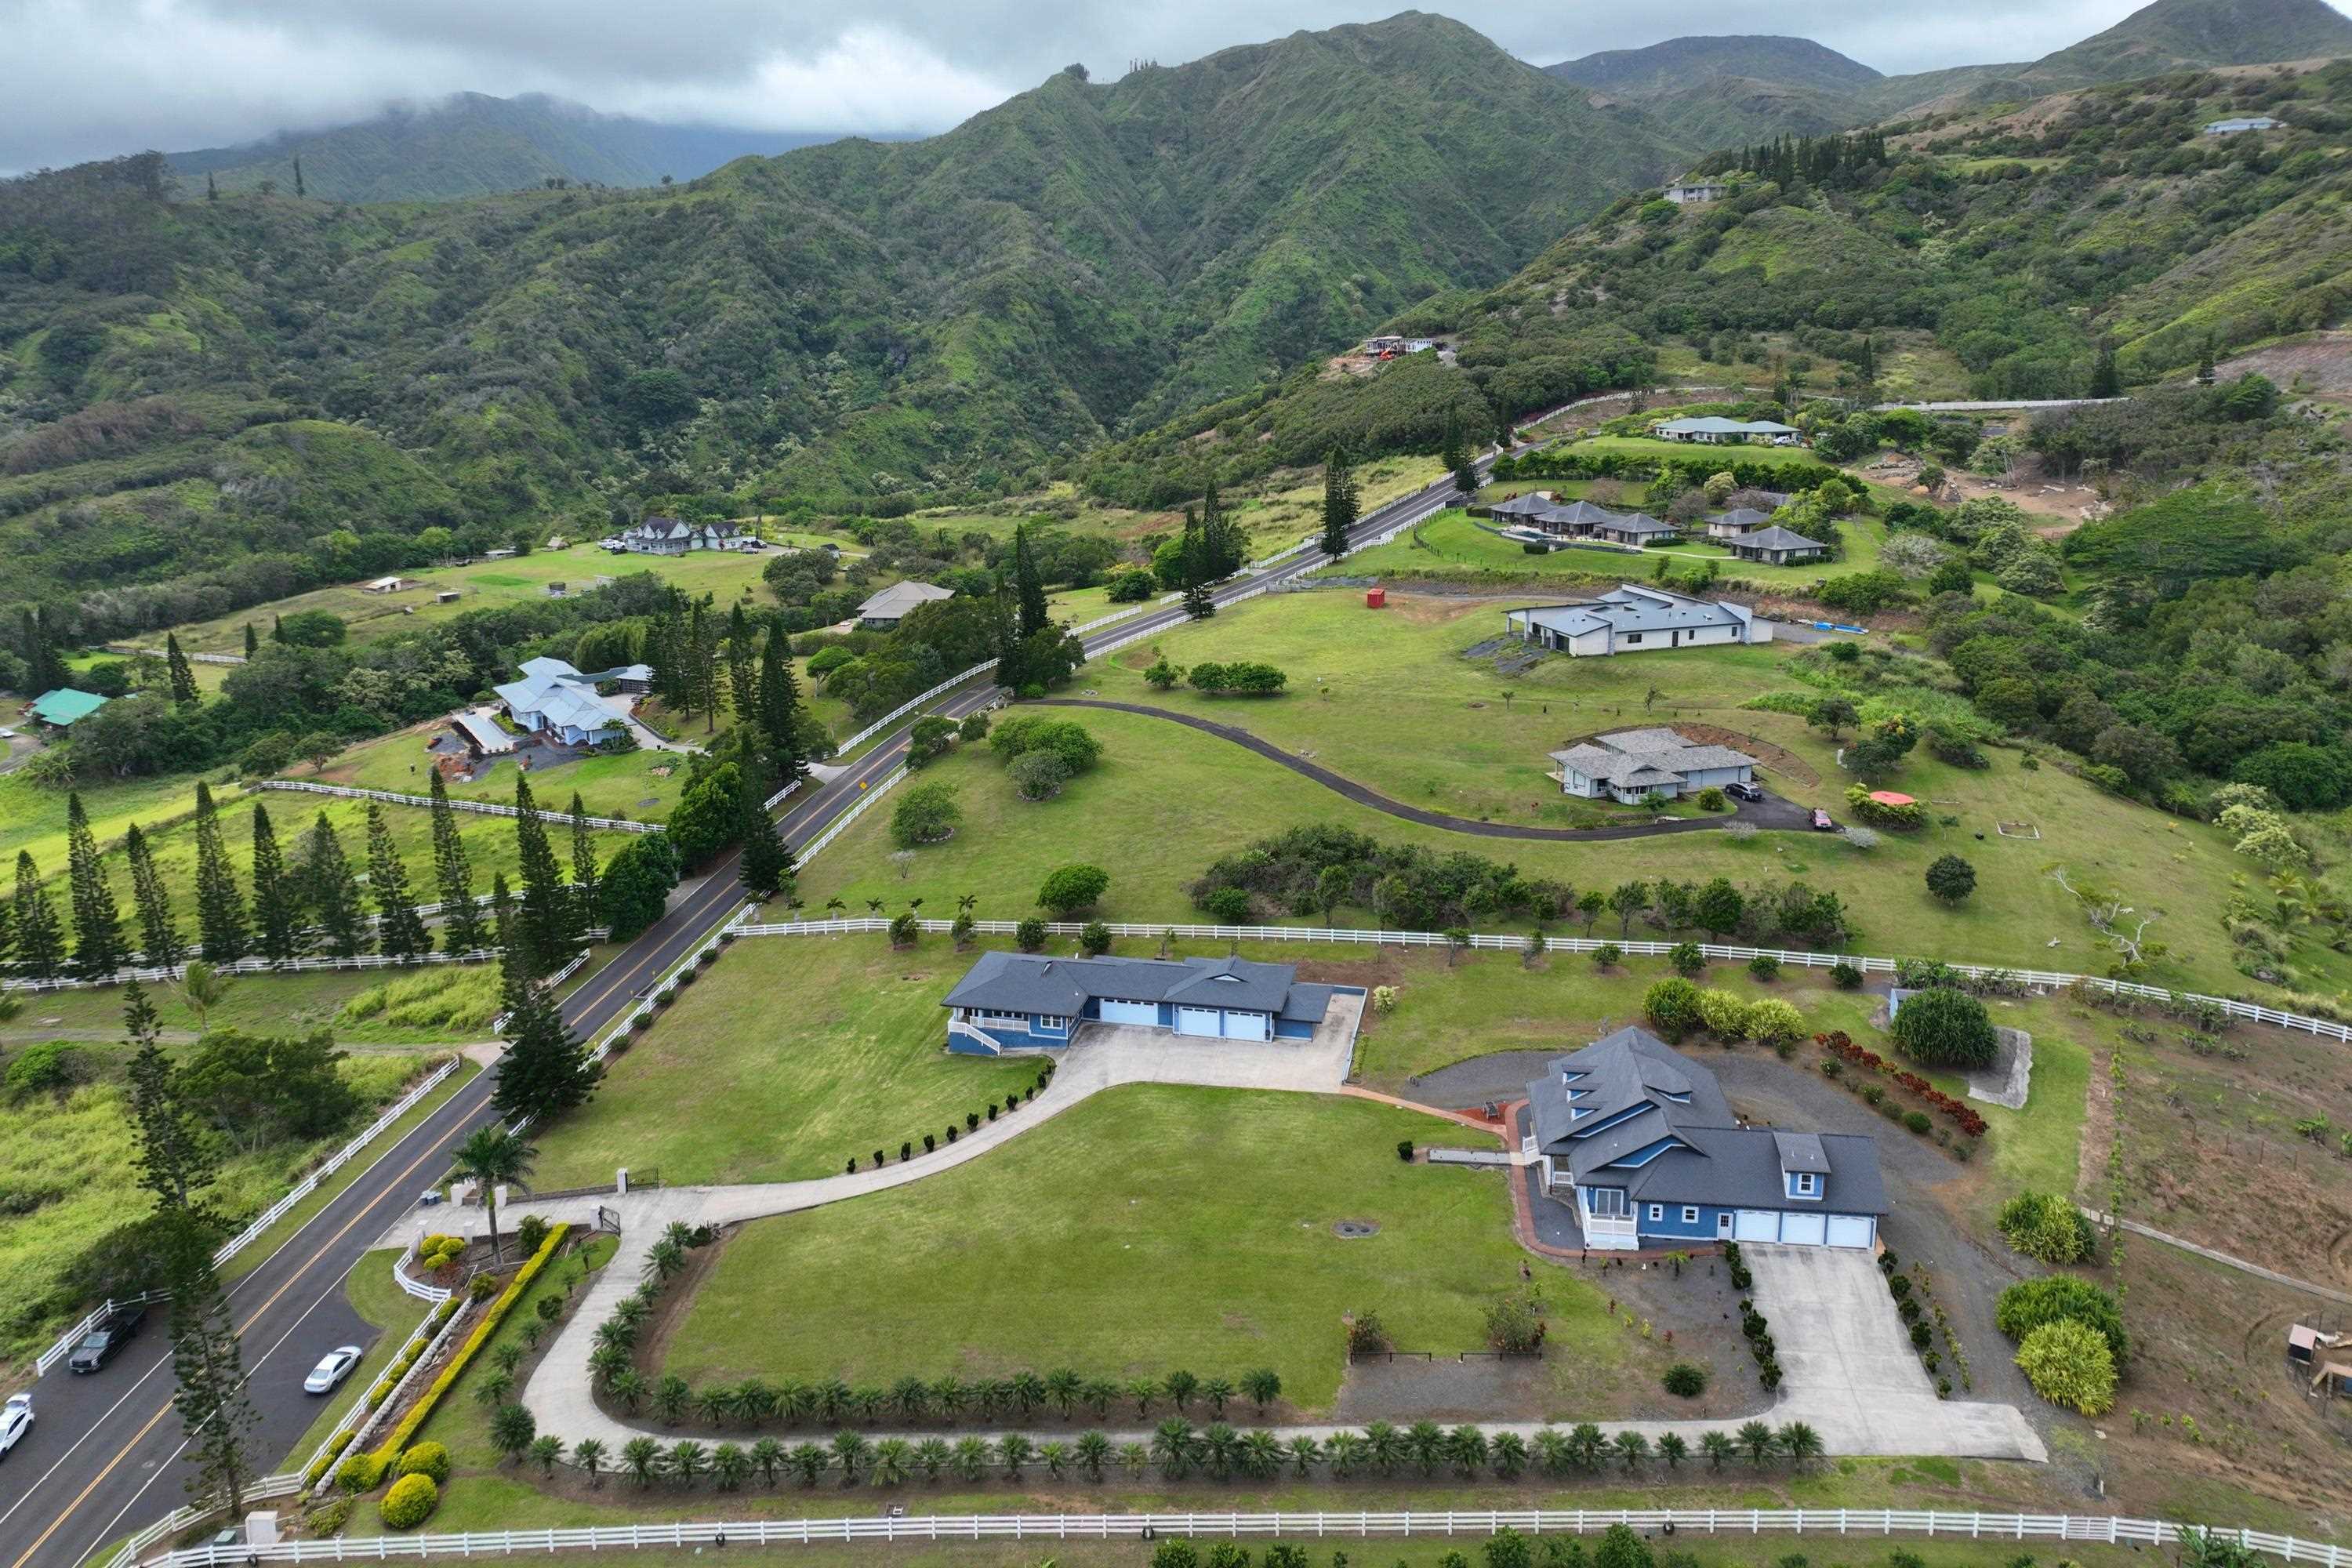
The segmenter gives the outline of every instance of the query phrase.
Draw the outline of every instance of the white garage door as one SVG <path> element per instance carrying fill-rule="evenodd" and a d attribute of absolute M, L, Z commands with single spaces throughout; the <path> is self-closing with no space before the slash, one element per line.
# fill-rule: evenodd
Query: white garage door
<path fill-rule="evenodd" d="M 1266 1015 L 1234 1012 L 1227 1012 L 1224 1016 L 1224 1032 L 1227 1037 L 1263 1041 L 1271 1038 L 1270 1019 Z"/>
<path fill-rule="evenodd" d="M 1103 1000 L 1099 1008 L 1102 1021 L 1107 1023 L 1152 1026 L 1158 1024 L 1158 1012 L 1156 1005 L 1133 1002 Z"/>
<path fill-rule="evenodd" d="M 1819 1214 L 1788 1213 L 1781 1216 L 1780 1241 L 1788 1244 L 1820 1246 L 1824 1241 L 1824 1216 Z"/>
<path fill-rule="evenodd" d="M 1867 1248 L 1872 1245 L 1874 1227 L 1871 1216 L 1833 1215 L 1828 1216 L 1827 1243 L 1832 1247 Z"/>
<path fill-rule="evenodd" d="M 1176 1031 L 1181 1035 L 1217 1037 L 1222 1036 L 1221 1010 L 1179 1006 L 1176 1013 Z"/>
<path fill-rule="evenodd" d="M 1741 1241 L 1776 1241 L 1779 1237 L 1780 1215 L 1771 1211 L 1740 1210 L 1737 1215 L 1736 1238 Z"/>

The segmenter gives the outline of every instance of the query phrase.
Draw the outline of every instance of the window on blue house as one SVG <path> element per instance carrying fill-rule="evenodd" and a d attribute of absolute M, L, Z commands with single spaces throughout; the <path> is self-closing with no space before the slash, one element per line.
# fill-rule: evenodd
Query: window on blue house
<path fill-rule="evenodd" d="M 1699 1222 L 1700 1209 L 1694 1205 L 1685 1205 L 1682 1210 L 1682 1222 L 1686 1225 L 1694 1225 Z"/>
<path fill-rule="evenodd" d="M 1662 1222 L 1664 1217 L 1664 1205 L 1654 1203 L 1648 1205 L 1648 1217 L 1653 1222 Z"/>

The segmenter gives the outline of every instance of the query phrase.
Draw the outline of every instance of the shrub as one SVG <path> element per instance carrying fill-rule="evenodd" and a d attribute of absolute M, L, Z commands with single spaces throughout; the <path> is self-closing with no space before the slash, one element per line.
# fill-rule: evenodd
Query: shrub
<path fill-rule="evenodd" d="M 1956 855 L 1945 854 L 1930 864 L 1925 873 L 1926 886 L 1932 895 L 1948 905 L 1956 905 L 1966 900 L 1974 890 L 1977 881 L 1976 874 L 1969 862 Z"/>
<path fill-rule="evenodd" d="M 1700 1021 L 1707 1031 L 1727 1044 L 1747 1037 L 1748 1005 L 1737 996 L 1726 992 L 1709 989 L 1699 992 L 1698 1002 Z"/>
<path fill-rule="evenodd" d="M 895 948 L 904 949 L 916 945 L 921 934 L 919 920 L 912 911 L 902 911 L 890 921 L 887 932 L 891 945 Z"/>
<path fill-rule="evenodd" d="M 348 1522 L 352 1507 L 350 1499 L 337 1499 L 308 1514 L 305 1522 L 309 1533 L 315 1538 L 325 1539 L 338 1535 Z"/>
<path fill-rule="evenodd" d="M 1996 1327 L 2009 1338 L 2021 1342 L 2046 1323 L 2063 1321 L 2079 1321 L 2097 1331 L 2106 1342 L 2114 1363 L 2119 1366 L 2127 1357 L 2129 1342 L 2116 1302 L 2108 1292 L 2091 1282 L 2063 1274 L 2013 1284 L 2001 1292 L 1996 1307 Z"/>
<path fill-rule="evenodd" d="M 1073 777 L 1088 770 L 1099 761 L 1102 747 L 1092 732 L 1075 721 L 1025 713 L 999 721 L 989 737 L 990 751 L 1008 763 L 1024 755 L 1044 752 L 1057 757 Z"/>
<path fill-rule="evenodd" d="M 1674 946 L 1668 956 L 1669 964 L 1681 975 L 1687 977 L 1702 973 L 1706 967 L 1706 960 L 1699 943 L 1693 942 L 1683 942 Z"/>
<path fill-rule="evenodd" d="M 1203 902 L 1203 909 L 1220 924 L 1234 925 L 1250 923 L 1253 911 L 1252 900 L 1247 891 L 1240 887 L 1225 886 L 1213 890 Z"/>
<path fill-rule="evenodd" d="M 2027 1190 L 2003 1204 L 1996 1215 L 1997 1228 L 2014 1251 L 2049 1264 L 2063 1265 L 2087 1260 L 2095 1251 L 2096 1234 L 2087 1219 L 2065 1198 L 2051 1194 Z"/>
<path fill-rule="evenodd" d="M 961 819 L 955 786 L 937 780 L 911 787 L 903 795 L 893 814 L 890 831 L 893 842 L 904 849 L 945 840 L 954 833 Z"/>
<path fill-rule="evenodd" d="M 1676 1363 L 1669 1367 L 1663 1376 L 1663 1384 L 1666 1392 L 1681 1397 L 1695 1398 L 1703 1393 L 1707 1381 L 1705 1370 L 1690 1363 Z"/>
<path fill-rule="evenodd" d="M 1623 956 L 1622 948 L 1617 943 L 1604 942 L 1592 951 L 1591 957 L 1596 968 L 1606 969 L 1613 967 L 1622 963 Z"/>
<path fill-rule="evenodd" d="M 1890 1034 L 1906 1057 L 1924 1065 L 1974 1069 L 1990 1066 L 1998 1053 L 1998 1037 L 1981 1002 L 1969 994 L 1949 987 L 1935 986 L 1905 998 L 1890 1026 Z"/>
<path fill-rule="evenodd" d="M 1042 885 L 1037 899 L 1038 904 L 1059 917 L 1095 905 L 1107 889 L 1110 879 L 1108 873 L 1098 867 L 1081 863 L 1059 868 L 1049 874 Z"/>
<path fill-rule="evenodd" d="M 404 1531 L 414 1529 L 426 1521 L 438 1506 L 439 1488 L 430 1477 L 421 1474 L 411 1474 L 396 1481 L 387 1492 L 379 1508 L 380 1520 L 386 1528 Z"/>
<path fill-rule="evenodd" d="M 525 1254 L 535 1253 L 544 1245 L 551 1226 L 542 1215 L 532 1214 L 524 1215 L 516 1226 L 513 1237 Z M 436 1477 L 436 1480 L 446 1478 Z"/>
<path fill-rule="evenodd" d="M 1699 791 L 1693 799 L 1698 809 L 1709 812 L 1720 812 L 1728 808 L 1727 799 L 1721 788 L 1709 786 Z"/>
<path fill-rule="evenodd" d="M 524 1263 L 502 1294 L 490 1305 L 461 1346 L 436 1375 L 425 1393 L 401 1419 L 372 1458 L 378 1476 L 405 1447 L 431 1413 L 562 1244 L 570 1226 L 561 1223 L 552 1226 L 546 1243 Z M 457 1308 L 454 1298 L 436 1310 L 444 1317 Z"/>
<path fill-rule="evenodd" d="M 1778 979 L 1781 967 L 1780 960 L 1769 954 L 1759 953 L 1749 961 L 1748 967 L 1750 975 L 1761 982 L 1769 982 Z"/>
<path fill-rule="evenodd" d="M 1906 1113 L 1903 1118 L 1903 1123 L 1906 1129 L 1915 1134 L 1923 1135 L 1928 1131 L 1932 1124 L 1931 1119 L 1926 1112 L 1915 1110 Z"/>
<path fill-rule="evenodd" d="M 2105 1336 L 2090 1325 L 2070 1318 L 2041 1324 L 2025 1336 L 2015 1360 L 2038 1395 L 2089 1417 L 2102 1415 L 2113 1408 L 2116 1374 L 2114 1358 Z"/>
<path fill-rule="evenodd" d="M 381 1480 L 387 1464 L 384 1458 L 374 1454 L 363 1452 L 348 1455 L 335 1469 L 336 1483 L 342 1490 L 355 1495 L 372 1491 Z"/>
<path fill-rule="evenodd" d="M 1107 601 L 1113 604 L 1140 603 L 1150 598 L 1156 591 L 1156 584 L 1152 573 L 1145 568 L 1138 567 L 1127 570 L 1112 579 L 1107 590 Z"/>
<path fill-rule="evenodd" d="M 1643 1007 L 1644 1016 L 1663 1036 L 1676 1040 L 1703 1022 L 1700 991 L 1686 979 L 1673 977 L 1655 982 L 1644 994 Z"/>
<path fill-rule="evenodd" d="M 437 1484 L 446 1483 L 452 1464 L 446 1447 L 439 1442 L 425 1441 L 414 1446 L 401 1455 L 394 1473 L 400 1477 L 425 1475 Z"/>
<path fill-rule="evenodd" d="M 1050 752 L 1035 752 L 1015 758 L 1007 772 L 1020 798 L 1031 802 L 1044 801 L 1059 795 L 1070 776 L 1068 768 L 1059 756 Z"/>
<path fill-rule="evenodd" d="M 1042 949 L 1047 938 L 1046 921 L 1032 916 L 1018 922 L 1015 932 L 1016 946 L 1024 952 L 1034 953 Z"/>
<path fill-rule="evenodd" d="M 1109 949 L 1112 940 L 1111 934 L 1104 922 L 1098 921 L 1087 923 L 1080 933 L 1079 944 L 1082 954 L 1088 957 L 1098 956 Z"/>
<path fill-rule="evenodd" d="M 1748 1005 L 1745 1023 L 1748 1037 L 1776 1047 L 1802 1037 L 1805 1027 L 1802 1016 L 1793 1005 L 1779 997 L 1769 997 Z"/>
<path fill-rule="evenodd" d="M 1859 967 L 1844 960 L 1841 960 L 1832 966 L 1831 977 L 1835 987 L 1842 990 L 1853 990 L 1860 988 L 1864 982 L 1864 976 Z"/>

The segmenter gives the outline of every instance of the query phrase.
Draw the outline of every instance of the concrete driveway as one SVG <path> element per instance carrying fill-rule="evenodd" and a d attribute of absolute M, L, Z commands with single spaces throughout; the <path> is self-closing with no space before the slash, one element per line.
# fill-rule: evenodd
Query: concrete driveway
<path fill-rule="evenodd" d="M 1769 1321 L 1784 1373 L 1780 1400 L 1771 1412 L 1776 1422 L 1804 1421 L 1817 1428 L 1832 1453 L 1933 1454 L 2045 1460 L 2047 1449 L 2014 1405 L 1938 1399 L 1919 1360 L 1872 1254 L 1844 1249 L 1741 1244 L 1741 1256 L 1755 1276 L 1754 1301 Z"/>

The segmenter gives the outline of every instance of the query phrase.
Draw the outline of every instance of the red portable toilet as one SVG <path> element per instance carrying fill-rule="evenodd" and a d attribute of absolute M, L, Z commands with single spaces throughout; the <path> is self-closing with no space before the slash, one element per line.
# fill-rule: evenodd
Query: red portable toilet
<path fill-rule="evenodd" d="M 1375 586 L 1367 590 L 1365 599 L 1366 606 L 1370 609 L 1383 608 L 1385 605 L 1385 591 L 1383 587 Z"/>

